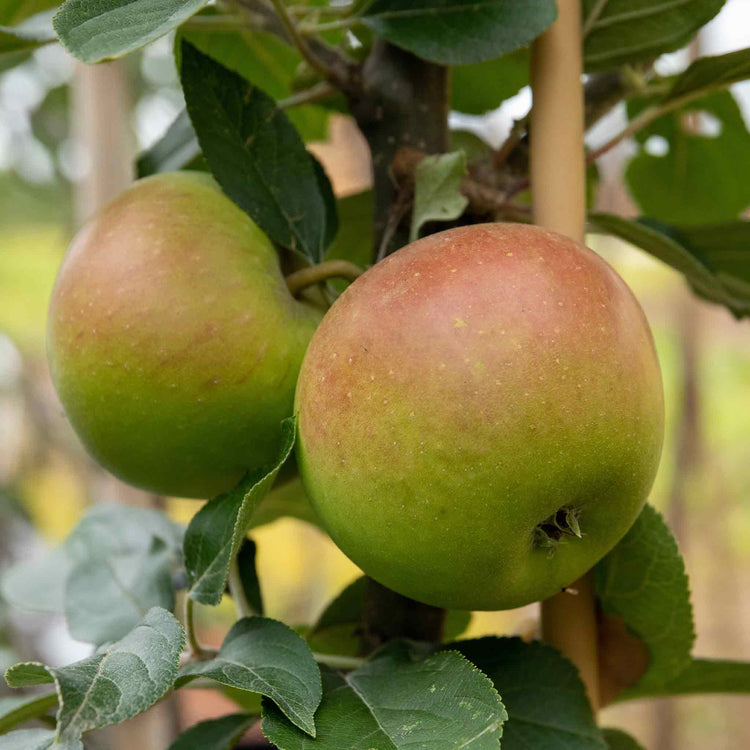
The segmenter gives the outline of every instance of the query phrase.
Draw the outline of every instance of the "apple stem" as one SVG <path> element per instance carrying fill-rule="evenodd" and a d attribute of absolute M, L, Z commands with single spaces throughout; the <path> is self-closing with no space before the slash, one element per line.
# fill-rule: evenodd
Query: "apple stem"
<path fill-rule="evenodd" d="M 531 56 L 531 80 L 533 99 L 531 130 L 530 176 L 534 220 L 537 224 L 569 236 L 578 241 L 584 240 L 586 207 L 585 200 L 584 108 L 584 96 L 582 82 L 582 54 L 581 5 L 579 0 L 558 0 L 558 17 L 549 30 L 533 41 Z M 576 597 L 562 592 L 541 603 L 542 632 L 544 640 L 557 648 L 576 665 L 595 712 L 599 707 L 599 682 L 596 608 L 593 579 L 590 573 L 569 586 L 579 591 Z"/>
<path fill-rule="evenodd" d="M 362 275 L 363 270 L 355 264 L 345 260 L 329 260 L 294 272 L 286 277 L 286 285 L 293 296 L 298 296 L 301 291 L 309 287 L 332 278 L 341 278 L 352 282 Z"/>

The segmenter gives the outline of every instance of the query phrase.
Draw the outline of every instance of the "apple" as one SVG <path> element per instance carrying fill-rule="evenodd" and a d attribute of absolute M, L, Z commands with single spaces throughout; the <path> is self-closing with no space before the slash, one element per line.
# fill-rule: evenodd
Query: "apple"
<path fill-rule="evenodd" d="M 99 213 L 76 235 L 59 271 L 50 304 L 48 324 L 48 353 L 52 378 L 68 418 L 88 450 L 99 463 L 125 481 L 159 494 L 207 498 L 231 488 L 248 469 L 258 468 L 273 459 L 279 446 L 281 421 L 292 414 L 295 384 L 306 346 L 324 311 L 313 303 L 293 298 L 285 283 L 277 253 L 266 235 L 205 174 L 184 172 L 154 176 L 137 182 Z"/>
<path fill-rule="evenodd" d="M 591 250 L 561 235 L 524 225 L 488 224 L 451 229 L 412 243 L 369 270 L 339 297 L 313 336 L 301 369 L 294 406 L 299 418 L 297 455 L 304 484 L 319 518 L 339 547 L 372 578 L 397 592 L 427 604 L 467 610 L 491 610 L 517 607 L 556 594 L 588 570 L 617 543 L 638 516 L 654 479 L 661 452 L 664 418 L 661 375 L 649 326 L 634 296 L 614 270 Z"/>

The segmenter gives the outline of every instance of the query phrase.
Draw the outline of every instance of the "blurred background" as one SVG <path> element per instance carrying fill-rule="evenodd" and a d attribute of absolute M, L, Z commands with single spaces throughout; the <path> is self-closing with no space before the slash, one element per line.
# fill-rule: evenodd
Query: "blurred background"
<path fill-rule="evenodd" d="M 170 38 L 165 38 L 122 61 L 85 69 L 55 44 L 42 48 L 14 69 L 0 72 L 0 571 L 19 559 L 32 559 L 64 538 L 89 504 L 113 499 L 136 504 L 152 504 L 155 499 L 121 485 L 87 458 L 65 420 L 50 384 L 45 357 L 45 323 L 47 303 L 59 262 L 75 227 L 131 180 L 134 157 L 161 137 L 183 106 L 172 59 Z M 615 266 L 641 300 L 654 332 L 665 381 L 668 423 L 664 457 L 650 501 L 663 512 L 680 543 L 692 585 L 698 656 L 750 659 L 750 327 L 736 322 L 726 310 L 694 299 L 677 273 L 615 239 L 591 236 L 588 243 Z M 311 623 L 329 599 L 360 573 L 316 528 L 286 518 L 257 530 L 258 566 L 268 614 L 293 625 Z M 604 710 L 603 724 L 625 727 L 650 750 L 735 750 L 750 747 L 750 733 L 742 697 L 719 696 L 633 703 Z M 19 612 L 0 601 L 0 668 L 30 658 L 61 665 L 87 655 L 89 647 L 69 639 L 62 617 Z M 90 747 L 125 748 L 137 741 L 144 750 L 165 748 L 174 729 L 233 709 L 213 692 L 182 691 L 186 695 L 163 703 L 144 718 L 93 736 Z M 352 195 L 369 187 L 368 151 L 352 123 L 339 114 L 328 119 L 326 137 L 310 146 L 322 159 L 339 195 Z M 747 45 L 750 26 L 750 1 L 731 0 L 689 48 L 658 61 L 661 73 L 680 72 L 695 55 L 724 53 Z M 497 146 L 507 134 L 514 118 L 525 115 L 531 100 L 526 89 L 495 111 L 480 117 L 452 114 L 452 125 Z M 639 215 L 624 187 L 621 171 L 633 145 L 625 142 L 602 159 L 596 207 L 628 216 Z M 506 613 L 475 613 L 466 636 L 527 631 L 536 613 L 533 607 Z M 202 638 L 218 644 L 235 616 L 232 607 L 200 611 Z M 618 108 L 588 135 L 593 147 L 620 130 L 626 119 Z M 172 518 L 186 523 L 200 505 L 195 501 L 163 500 Z M 750 82 L 732 87 L 747 125 L 750 120 Z M 658 154 L 659 142 L 646 146 Z"/>

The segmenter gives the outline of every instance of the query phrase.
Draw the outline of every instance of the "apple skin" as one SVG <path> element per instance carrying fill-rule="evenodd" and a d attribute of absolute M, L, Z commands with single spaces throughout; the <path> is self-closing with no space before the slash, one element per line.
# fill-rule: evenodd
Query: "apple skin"
<path fill-rule="evenodd" d="M 232 487 L 245 472 L 273 460 L 280 441 L 280 422 L 292 414 L 295 384 L 305 349 L 324 311 L 292 297 L 286 286 L 277 254 L 268 238 L 205 174 L 184 172 L 154 176 L 137 182 L 95 216 L 75 237 L 58 273 L 50 305 L 48 323 L 48 355 L 52 378 L 67 415 L 86 448 L 101 465 L 127 482 L 156 493 L 186 497 L 211 497 Z"/>
<path fill-rule="evenodd" d="M 661 374 L 648 324 L 635 298 L 615 271 L 591 250 L 561 235 L 524 225 L 488 224 L 451 229 L 412 243 L 370 269 L 339 297 L 314 335 L 299 375 L 295 409 L 299 418 L 297 454 L 303 481 L 318 516 L 338 546 L 372 578 L 401 594 L 434 606 L 473 610 L 509 609 L 552 596 L 588 570 L 618 542 L 639 515 L 655 476 L 662 447 L 664 414 Z M 536 527 L 562 507 L 576 512 L 583 537 L 565 536 L 554 552 L 535 543 Z"/>

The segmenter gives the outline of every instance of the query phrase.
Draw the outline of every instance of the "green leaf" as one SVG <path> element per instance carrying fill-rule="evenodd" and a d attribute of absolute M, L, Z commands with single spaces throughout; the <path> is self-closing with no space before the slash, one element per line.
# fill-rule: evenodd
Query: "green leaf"
<path fill-rule="evenodd" d="M 726 0 L 654 0 L 647 2 L 640 0 L 582 0 L 584 40 L 584 66 L 587 71 L 610 69 L 622 65 L 651 59 L 663 53 L 676 50 L 686 45 L 699 29 L 715 16 Z"/>
<path fill-rule="evenodd" d="M 415 176 L 415 191 L 410 232 L 410 242 L 418 238 L 421 227 L 428 221 L 451 221 L 461 216 L 468 203 L 468 199 L 460 193 L 461 180 L 466 171 L 466 155 L 463 151 L 425 157 L 417 166 Z"/>
<path fill-rule="evenodd" d="M 321 528 L 320 522 L 311 505 L 300 479 L 298 477 L 275 486 L 261 501 L 252 517 L 250 530 L 273 522 L 284 517 L 291 517 Z"/>
<path fill-rule="evenodd" d="M 666 139 L 668 150 L 663 156 L 649 153 L 643 147 L 626 168 L 626 180 L 633 198 L 645 214 L 671 224 L 692 225 L 725 221 L 737 218 L 750 204 L 750 140 L 745 123 L 737 103 L 728 91 L 721 91 L 702 98 L 657 119 L 637 134 L 636 140 L 644 145 L 652 135 Z M 690 112 L 707 112 L 722 129 L 715 137 L 694 132 L 686 126 L 685 115 Z M 651 103 L 647 100 L 630 101 L 628 109 L 631 116 Z"/>
<path fill-rule="evenodd" d="M 0 25 L 16 26 L 31 17 L 56 8 L 59 4 L 59 0 L 0 0 Z"/>
<path fill-rule="evenodd" d="M 110 58 L 120 57 L 141 47 L 168 33 L 208 4 L 209 0 L 66 0 L 54 18 L 54 28 L 63 44 L 73 56 L 87 63 L 95 63 Z"/>
<path fill-rule="evenodd" d="M 315 736 L 314 714 L 321 700 L 322 693 L 320 672 L 306 643 L 293 631 L 281 622 L 261 617 L 240 619 L 230 630 L 216 658 L 208 661 L 191 663 L 182 668 L 177 684 L 178 688 L 195 677 L 203 677 L 234 688 L 259 693 L 270 698 L 290 721 L 308 735 Z"/>
<path fill-rule="evenodd" d="M 245 538 L 238 553 L 237 559 L 240 582 L 244 596 L 248 604 L 254 613 L 260 615 L 264 615 L 264 608 L 260 584 L 256 568 L 256 545 L 250 538 Z"/>
<path fill-rule="evenodd" d="M 9 733 L 0 737 L 0 750 L 47 750 L 52 747 L 56 750 L 83 750 L 83 746 L 79 739 L 65 742 L 56 742 L 54 730 L 38 729 L 27 729 Z"/>
<path fill-rule="evenodd" d="M 394 44 L 428 61 L 446 65 L 460 65 L 490 60 L 527 45 L 556 19 L 556 3 L 552 0 L 417 0 L 406 3 L 401 0 L 375 0 L 365 8 L 362 20 L 372 31 Z"/>
<path fill-rule="evenodd" d="M 621 730 L 612 728 L 606 728 L 601 731 L 607 743 L 608 750 L 644 750 L 640 744 L 628 734 Z"/>
<path fill-rule="evenodd" d="M 2 593 L 6 600 L 15 606 L 40 611 L 61 612 L 65 610 L 66 583 L 73 569 L 78 563 L 99 561 L 115 558 L 143 555 L 151 549 L 155 539 L 161 540 L 174 558 L 179 557 L 182 541 L 182 530 L 174 524 L 162 513 L 152 509 L 127 506 L 121 503 L 101 503 L 90 508 L 63 544 L 41 558 L 12 567 L 2 579 Z"/>
<path fill-rule="evenodd" d="M 702 57 L 695 61 L 681 74 L 674 81 L 669 91 L 661 101 L 663 103 L 687 96 L 698 95 L 704 92 L 709 93 L 715 89 L 727 87 L 733 83 L 750 78 L 750 47 L 722 55 Z"/>
<path fill-rule="evenodd" d="M 683 561 L 674 538 L 660 515 L 653 507 L 646 505 L 633 526 L 618 544 L 594 569 L 596 594 L 604 612 L 622 617 L 628 629 L 641 639 L 648 648 L 650 659 L 649 667 L 633 689 L 648 689 L 674 678 L 689 665 L 691 649 L 695 638 L 688 580 Z M 628 689 L 623 692 L 623 698 L 630 693 Z"/>
<path fill-rule="evenodd" d="M 373 198 L 372 191 L 368 190 L 339 199 L 337 203 L 337 211 L 339 216 L 340 228 L 333 243 L 328 250 L 326 255 L 326 259 L 345 259 L 360 267 L 367 267 L 372 263 L 373 253 Z M 342 291 L 346 284 L 334 284 L 336 289 Z"/>
<path fill-rule="evenodd" d="M 468 747 L 478 750 L 497 748 L 506 714 L 499 696 L 488 679 L 455 651 L 446 651 L 422 657 L 413 644 L 394 642 L 384 648 L 362 667 L 344 676 L 327 669 L 323 671 L 324 697 L 316 716 L 317 736 L 313 742 L 289 723 L 273 705 L 264 701 L 262 729 L 267 739 L 284 750 L 300 750 L 317 747 L 333 750 L 344 748 L 445 748 Z"/>
<path fill-rule="evenodd" d="M 171 573 L 172 553 L 161 539 L 154 538 L 149 550 L 80 560 L 73 568 L 66 584 L 65 601 L 65 616 L 71 636 L 80 641 L 100 645 L 120 639 L 133 629 L 153 606 L 172 611 L 175 606 L 175 593 Z"/>
<path fill-rule="evenodd" d="M 12 728 L 27 721 L 46 715 L 53 708 L 59 703 L 56 692 L 47 693 L 16 697 L 16 696 L 0 699 L 0 734 L 7 732 Z"/>
<path fill-rule="evenodd" d="M 518 93 L 529 81 L 529 48 L 522 48 L 501 57 L 473 65 L 457 66 L 452 69 L 451 109 L 464 113 L 480 115 L 498 108 L 502 102 Z"/>
<path fill-rule="evenodd" d="M 508 713 L 502 740 L 502 750 L 526 750 L 530 748 L 555 748 L 575 750 L 604 750 L 606 746 L 598 730 L 582 683 L 574 666 L 556 650 L 539 642 L 526 643 L 519 638 L 500 638 L 489 637 L 449 644 L 445 647 L 456 649 L 490 678 L 502 697 Z"/>
<path fill-rule="evenodd" d="M 282 423 L 282 441 L 277 459 L 273 464 L 248 473 L 235 488 L 218 496 L 204 505 L 193 518 L 185 534 L 184 549 L 185 563 L 190 582 L 190 597 L 203 604 L 215 605 L 219 603 L 226 585 L 231 559 L 237 554 L 251 524 L 253 513 L 258 504 L 271 487 L 283 463 L 289 456 L 295 440 L 295 418 L 289 418 Z"/>
<path fill-rule="evenodd" d="M 70 665 L 56 668 L 33 662 L 17 664 L 6 671 L 6 680 L 11 687 L 21 687 L 54 682 L 58 694 L 60 707 L 57 715 L 57 742 L 73 742 L 86 732 L 128 719 L 146 710 L 170 689 L 177 675 L 179 659 L 185 643 L 184 631 L 172 614 L 159 608 L 153 608 L 139 625 L 121 640 L 85 659 Z"/>
<path fill-rule="evenodd" d="M 750 694 L 750 662 L 723 660 L 693 659 L 687 668 L 670 680 L 652 687 L 638 685 L 617 699 L 637 699 L 664 696 L 697 695 L 706 694 Z"/>
<path fill-rule="evenodd" d="M 50 23 L 50 15 L 45 13 L 34 17 L 17 26 L 0 25 L 0 57 L 33 50 L 55 41 L 56 37 Z"/>
<path fill-rule="evenodd" d="M 238 205 L 279 245 L 299 252 L 316 262 L 321 259 L 326 235 L 326 201 L 320 190 L 314 163 L 293 125 L 270 97 L 257 87 L 249 86 L 243 78 L 220 65 L 183 41 L 182 49 L 181 80 L 188 111 L 204 155 L 224 192 Z"/>
<path fill-rule="evenodd" d="M 704 298 L 726 306 L 739 318 L 750 315 L 750 266 L 748 249 L 750 245 L 750 222 L 739 221 L 705 227 L 675 228 L 646 219 L 635 222 L 610 214 L 590 214 L 589 219 L 596 229 L 615 235 L 645 251 L 684 274 L 691 287 Z"/>
<path fill-rule="evenodd" d="M 183 169 L 198 168 L 204 164 L 201 155 L 200 147 L 188 115 L 187 110 L 183 110 L 178 115 L 161 138 L 151 147 L 139 155 L 136 167 L 138 177 L 142 178 L 156 173 L 177 171 Z"/>
<path fill-rule="evenodd" d="M 365 575 L 356 579 L 342 590 L 326 607 L 311 630 L 310 635 L 334 626 L 359 624 L 361 619 L 365 594 L 367 586 Z"/>
<path fill-rule="evenodd" d="M 233 714 L 214 719 L 201 722 L 193 726 L 182 734 L 169 746 L 168 750 L 230 750 L 239 742 L 243 735 L 255 721 L 257 716 L 243 714 Z"/>

